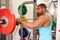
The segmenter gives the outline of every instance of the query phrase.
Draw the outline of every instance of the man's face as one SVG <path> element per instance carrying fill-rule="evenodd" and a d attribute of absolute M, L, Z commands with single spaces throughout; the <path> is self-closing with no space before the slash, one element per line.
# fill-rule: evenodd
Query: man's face
<path fill-rule="evenodd" d="M 44 7 L 40 6 L 38 6 L 37 9 L 37 13 L 39 14 L 43 14 L 47 11 L 46 10 Z"/>

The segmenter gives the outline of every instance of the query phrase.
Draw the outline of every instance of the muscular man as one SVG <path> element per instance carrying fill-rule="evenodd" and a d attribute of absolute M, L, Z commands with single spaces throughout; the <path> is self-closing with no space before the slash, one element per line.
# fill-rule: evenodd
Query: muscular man
<path fill-rule="evenodd" d="M 50 14 L 46 12 L 46 5 L 42 3 L 43 4 L 39 4 L 37 8 L 37 12 L 38 18 L 33 22 L 26 22 L 21 19 L 17 19 L 20 23 L 26 27 L 31 28 L 39 28 L 39 31 L 40 35 L 39 40 L 52 40 L 52 35 L 51 31 L 52 25 L 52 19 L 50 15 L 48 15 Z"/>

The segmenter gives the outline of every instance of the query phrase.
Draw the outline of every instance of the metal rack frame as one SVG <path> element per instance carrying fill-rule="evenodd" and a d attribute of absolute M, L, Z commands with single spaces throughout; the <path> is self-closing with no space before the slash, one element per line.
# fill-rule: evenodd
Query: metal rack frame
<path fill-rule="evenodd" d="M 23 5 L 28 4 L 34 4 L 34 7 L 33 10 L 34 8 L 33 12 L 34 10 L 33 14 L 34 12 L 33 17 L 34 19 L 36 17 L 35 10 L 36 4 L 36 0 L 33 1 L 27 1 L 22 3 L 21 5 L 20 14 L 20 18 L 22 18 L 22 9 Z M 21 24 L 21 39 L 22 40 L 23 40 L 23 29 L 22 28 L 23 28 Z M 36 38 L 35 33 L 35 29 L 33 29 L 33 40 L 36 40 L 35 36 Z"/>

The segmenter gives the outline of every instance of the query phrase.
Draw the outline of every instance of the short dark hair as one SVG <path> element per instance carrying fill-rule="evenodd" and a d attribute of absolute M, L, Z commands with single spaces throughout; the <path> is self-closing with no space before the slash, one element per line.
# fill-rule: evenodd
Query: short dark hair
<path fill-rule="evenodd" d="M 46 5 L 42 3 L 37 6 L 40 6 L 46 9 Z"/>

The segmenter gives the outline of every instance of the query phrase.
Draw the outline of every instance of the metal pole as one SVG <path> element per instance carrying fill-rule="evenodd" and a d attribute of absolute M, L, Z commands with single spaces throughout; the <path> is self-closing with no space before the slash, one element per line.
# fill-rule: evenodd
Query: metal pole
<path fill-rule="evenodd" d="M 23 40 L 23 29 L 22 25 L 20 25 L 21 27 L 20 26 L 21 30 L 21 40 Z M 23 5 L 21 5 L 20 14 L 20 18 L 22 18 L 22 9 Z"/>
<path fill-rule="evenodd" d="M 34 7 L 33 18 L 36 18 L 36 13 L 35 10 L 36 12 L 36 7 L 37 3 L 36 5 L 36 0 L 34 0 Z M 36 29 L 33 29 L 33 40 L 37 40 L 36 31 Z M 34 21 L 34 20 L 33 19 L 33 21 Z"/>
<path fill-rule="evenodd" d="M 34 2 L 32 1 L 25 1 L 27 2 L 23 2 L 22 5 L 29 4 L 34 4 Z"/>

